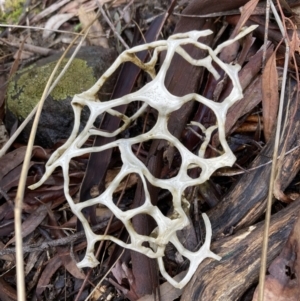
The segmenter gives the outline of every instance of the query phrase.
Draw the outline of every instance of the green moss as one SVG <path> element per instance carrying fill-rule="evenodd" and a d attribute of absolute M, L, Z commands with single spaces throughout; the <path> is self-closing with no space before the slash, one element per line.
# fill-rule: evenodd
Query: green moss
<path fill-rule="evenodd" d="M 6 0 L 4 4 L 4 8 L 5 10 L 3 13 L 1 9 L 0 10 L 0 23 L 5 24 L 16 24 L 18 21 L 23 11 L 23 7 L 25 0 Z"/>
<path fill-rule="evenodd" d="M 7 93 L 7 108 L 18 117 L 25 118 L 33 109 L 40 99 L 50 75 L 56 64 L 56 61 L 37 67 L 33 65 L 18 72 L 15 78 L 10 82 Z M 96 82 L 96 80 L 93 74 L 93 68 L 89 67 L 85 61 L 80 59 L 74 59 L 66 72 L 50 95 L 55 101 L 64 100 L 69 96 L 71 97 L 88 89 Z M 66 58 L 56 74 L 58 75 L 68 60 Z"/>

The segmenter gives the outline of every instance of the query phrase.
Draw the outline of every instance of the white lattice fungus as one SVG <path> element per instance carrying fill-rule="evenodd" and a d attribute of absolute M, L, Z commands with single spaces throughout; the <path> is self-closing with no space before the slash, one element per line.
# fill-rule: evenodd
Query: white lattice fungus
<path fill-rule="evenodd" d="M 100 240 L 110 240 L 125 248 L 140 252 L 151 258 L 157 258 L 160 271 L 164 278 L 174 286 L 180 289 L 189 281 L 201 262 L 208 257 L 220 260 L 219 256 L 210 251 L 211 234 L 211 227 L 208 217 L 203 214 L 206 231 L 206 239 L 204 244 L 197 252 L 192 252 L 184 248 L 177 237 L 176 232 L 188 225 L 189 221 L 182 207 L 185 189 L 189 186 L 198 185 L 206 181 L 216 169 L 226 166 L 230 166 L 235 162 L 235 157 L 226 142 L 224 126 L 227 110 L 233 103 L 242 98 L 242 91 L 238 77 L 240 66 L 223 63 L 217 56 L 221 49 L 244 36 L 253 30 L 255 25 L 243 30 L 234 40 L 226 41 L 213 50 L 208 46 L 196 41 L 201 37 L 211 34 L 210 30 L 190 32 L 171 36 L 166 40 L 158 41 L 148 44 L 135 47 L 122 53 L 115 62 L 103 75 L 94 86 L 85 92 L 74 96 L 72 103 L 75 116 L 75 124 L 71 135 L 65 144 L 53 153 L 46 166 L 46 173 L 39 182 L 31 186 L 32 189 L 39 187 L 49 176 L 57 166 L 61 166 L 64 178 L 64 192 L 72 210 L 83 224 L 87 239 L 87 248 L 85 257 L 77 266 L 82 267 L 94 267 L 99 263 L 94 255 L 94 244 Z M 68 172 L 70 160 L 75 157 L 94 152 L 98 152 L 115 147 L 119 148 L 123 164 L 119 173 L 102 194 L 87 201 L 75 204 L 69 193 L 69 177 Z M 221 103 L 217 103 L 195 93 L 191 93 L 181 97 L 170 94 L 164 85 L 166 73 L 176 52 L 192 65 L 206 67 L 215 78 L 219 78 L 219 74 L 213 66 L 212 61 L 225 71 L 233 83 L 233 88 L 229 96 Z M 216 124 L 206 129 L 202 124 L 197 123 L 206 137 L 198 153 L 194 154 L 187 149 L 168 131 L 167 122 L 169 114 L 180 108 L 183 104 L 190 101 L 198 101 L 212 110 L 216 117 Z M 147 168 L 134 154 L 131 146 L 152 139 L 164 139 L 177 148 L 182 158 L 181 168 L 176 176 L 170 179 L 159 179 L 154 177 Z M 132 62 L 149 74 L 152 80 L 139 90 L 123 97 L 105 102 L 101 102 L 97 97 L 97 93 L 104 83 L 120 65 L 127 61 Z M 102 204 L 108 207 L 119 220 L 123 222 L 130 236 L 130 242 L 126 243 L 110 235 L 96 235 L 91 229 L 82 212 L 83 208 L 98 204 Z M 132 172 L 139 175 L 144 185 L 145 197 L 145 203 L 140 207 L 123 212 L 113 202 L 113 193 L 124 177 Z M 165 270 L 163 259 L 165 248 L 170 241 L 180 254 L 190 261 L 189 269 L 185 277 L 179 282 L 174 281 Z M 154 127 L 148 132 L 133 138 L 117 139 L 117 135 L 131 123 L 145 112 L 148 105 L 158 111 L 157 121 Z M 146 183 L 146 179 L 155 186 L 168 190 L 172 194 L 174 210 L 177 214 L 175 219 L 171 219 L 163 215 L 157 207 L 152 205 Z M 147 214 L 153 217 L 157 224 L 157 237 L 139 235 L 133 228 L 131 219 L 138 214 Z M 105 112 L 123 119 L 123 126 L 111 133 L 94 128 L 93 124 L 97 116 Z M 215 158 L 204 159 L 204 154 L 212 132 L 218 127 L 219 140 L 225 153 Z M 116 140 L 102 146 L 97 147 L 81 148 L 85 142 L 92 135 L 96 135 L 108 137 L 116 137 Z M 117 106 L 130 103 L 138 100 L 143 104 L 131 118 L 112 109 Z M 195 60 L 180 46 L 192 43 L 196 47 L 206 50 L 208 54 L 204 59 Z M 81 110 L 84 106 L 88 106 L 91 112 L 90 117 L 84 129 L 79 132 Z M 146 63 L 140 61 L 135 54 L 145 50 L 152 50 L 152 58 Z M 199 178 L 193 179 L 188 176 L 187 170 L 194 167 L 201 167 L 201 173 Z M 165 59 L 156 75 L 156 69 L 159 54 L 161 51 L 166 51 Z M 146 241 L 153 247 L 153 249 L 143 246 Z"/>

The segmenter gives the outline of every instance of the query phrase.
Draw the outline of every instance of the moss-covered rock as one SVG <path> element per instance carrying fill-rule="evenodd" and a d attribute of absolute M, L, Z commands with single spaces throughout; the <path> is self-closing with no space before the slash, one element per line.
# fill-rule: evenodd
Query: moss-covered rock
<path fill-rule="evenodd" d="M 25 0 L 4 0 L 6 1 L 2 1 L 2 6 L 0 9 L 0 24 L 17 24 L 21 16 L 24 9 L 23 7 L 24 5 Z M 0 28 L 0 34 L 4 29 L 4 27 Z"/>
<path fill-rule="evenodd" d="M 116 56 L 115 51 L 96 47 L 84 47 L 78 53 L 67 71 L 46 100 L 43 110 L 39 125 L 35 143 L 44 147 L 50 147 L 59 140 L 67 138 L 71 132 L 74 120 L 72 107 L 70 103 L 74 95 L 82 92 L 90 88 L 112 63 Z M 61 54 L 57 54 L 40 60 L 36 63 L 17 72 L 9 84 L 7 92 L 6 103 L 6 125 L 9 130 L 17 120 L 18 124 L 23 121 L 36 105 L 40 99 L 46 84 L 51 73 L 55 66 Z M 110 78 L 110 82 L 101 92 L 101 100 L 105 100 L 112 91 L 114 84 L 114 78 Z M 30 123 L 19 137 L 21 141 L 26 143 L 30 133 L 31 125 Z M 83 124 L 88 118 L 89 114 L 88 110 L 84 110 L 82 116 Z M 64 59 L 62 66 L 59 69 L 60 72 L 68 60 Z"/>

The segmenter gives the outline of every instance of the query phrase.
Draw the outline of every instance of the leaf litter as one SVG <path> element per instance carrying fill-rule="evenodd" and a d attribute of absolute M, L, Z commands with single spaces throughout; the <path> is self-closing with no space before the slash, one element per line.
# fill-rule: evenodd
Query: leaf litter
<path fill-rule="evenodd" d="M 208 18 L 213 22 L 205 24 L 197 18 L 180 17 L 180 15 L 213 14 L 215 1 L 208 8 L 204 1 L 180 1 L 164 26 L 161 15 L 168 7 L 166 1 L 156 1 L 154 5 L 137 1 L 104 1 L 106 14 L 110 17 L 119 34 L 129 44 L 146 39 L 150 22 L 157 23 L 154 27 L 159 33 L 151 38 L 166 38 L 175 30 L 188 30 L 209 27 L 219 36 L 215 38 L 216 43 L 220 43 L 239 32 L 239 28 L 255 23 L 260 25 L 249 42 L 245 41 L 220 55 L 224 61 L 241 62 L 240 80 L 244 90 L 244 97 L 228 114 L 226 124 L 227 139 L 237 158 L 236 167 L 245 174 L 254 159 L 267 147 L 272 144 L 278 107 L 279 85 L 282 66 L 283 44 L 275 51 L 282 38 L 276 23 L 269 23 L 269 41 L 264 54 L 263 39 L 265 17 L 255 11 L 264 11 L 264 3 L 244 0 L 233 3 L 226 1 L 218 6 L 218 12 L 221 16 Z M 28 298 L 35 296 L 39 300 L 66 296 L 66 300 L 83 300 L 104 275 L 121 254 L 120 248 L 107 244 L 100 249 L 99 256 L 103 264 L 88 273 L 77 268 L 76 263 L 82 258 L 86 244 L 83 234 L 76 236 L 76 231 L 80 233 L 80 227 L 75 227 L 77 222 L 65 201 L 62 189 L 63 181 L 61 170 L 57 171 L 38 191 L 25 190 L 23 213 L 23 234 L 25 245 L 26 280 L 32 278 L 27 287 Z M 24 52 L 35 47 L 46 50 L 43 55 L 64 48 L 62 36 L 67 35 L 71 38 L 79 34 L 73 29 L 78 25 L 84 27 L 90 16 L 89 11 L 95 12 L 98 3 L 92 1 L 76 2 L 67 0 L 52 3 L 45 7 L 40 6 L 40 12 L 32 10 L 29 14 L 30 26 L 46 28 L 50 31 L 31 30 L 30 39 L 24 40 L 22 29 L 16 29 L 11 33 L 15 39 L 9 41 L 5 31 L 0 41 L 6 52 L 1 58 L 4 68 L 1 75 L 1 83 L 7 81 L 10 68 L 14 72 L 30 62 L 31 57 L 37 58 L 43 52 L 34 51 L 29 55 Z M 277 242 L 281 247 L 281 254 L 270 254 L 269 262 L 273 261 L 266 277 L 265 300 L 297 300 L 298 250 L 297 221 L 286 244 L 284 239 Z M 16 142 L 0 160 L 0 193 L 2 197 L 0 205 L 0 252 L 14 250 L 13 205 L 26 147 Z M 146 295 L 125 293 L 141 286 L 139 274 L 148 273 L 144 266 L 132 269 L 131 254 L 125 251 L 120 259 L 126 266 L 127 274 L 121 274 L 118 282 L 112 273 L 104 281 L 105 291 L 98 295 L 98 299 L 106 295 L 115 300 L 119 300 L 123 294 L 132 300 L 156 300 L 159 293 L 162 300 L 174 300 L 183 294 L 182 299 L 193 300 L 193 290 L 197 290 L 197 285 L 184 293 L 171 287 L 164 289 L 169 284 L 159 279 L 160 288 Z M 190 188 L 190 196 L 192 229 L 196 236 L 197 244 L 201 245 L 201 224 L 198 213 L 210 210 L 211 214 L 220 210 L 230 187 L 239 187 L 240 176 L 226 176 L 225 170 L 222 176 L 214 175 L 206 187 Z M 0 300 L 17 300 L 14 273 L 14 254 L 0 255 L 0 271 L 1 275 Z M 292 176 L 288 176 L 283 168 L 277 180 L 280 193 L 299 193 L 299 164 L 296 156 L 284 156 L 285 166 L 292 166 Z M 123 47 L 109 25 L 100 17 L 88 39 L 89 44 L 107 47 Z M 33 151 L 26 185 L 34 183 L 42 176 L 47 158 L 56 149 L 46 150 L 38 146 Z M 213 92 L 217 102 L 222 100 L 231 88 L 231 83 L 224 77 L 221 83 L 215 83 L 204 74 L 199 78 L 197 89 L 206 97 L 217 87 L 219 91 Z M 121 195 L 121 210 L 130 209 L 139 179 L 134 176 L 115 191 L 116 202 Z M 73 165 L 70 180 L 70 193 L 79 200 L 83 192 L 79 189 L 84 177 L 88 177 L 91 167 L 84 161 L 85 171 L 79 170 L 77 164 Z M 288 71 L 290 82 L 296 82 L 295 71 L 299 64 L 299 35 L 294 29 L 291 36 L 291 52 L 294 56 L 294 61 L 290 63 Z M 106 185 L 115 177 L 119 167 L 119 152 L 115 151 L 106 157 L 107 164 L 103 172 Z M 103 233 L 111 215 L 105 207 L 84 212 L 94 224 L 103 223 L 99 233 Z M 128 87 L 136 89 L 148 81 L 143 75 L 139 77 L 131 71 L 121 76 L 119 83 L 124 82 L 123 94 Z M 291 1 L 280 1 L 285 18 L 291 18 L 283 23 L 291 29 L 291 22 L 297 22 L 299 6 Z M 162 174 L 168 177 L 176 172 L 177 154 L 164 146 L 167 162 L 162 161 Z M 201 144 L 201 132 L 196 128 L 197 135 L 186 126 L 180 135 L 191 150 L 196 150 Z M 205 122 L 209 124 L 213 119 L 206 108 L 195 107 L 193 111 L 187 112 L 189 121 Z M 173 250 L 164 260 L 172 277 L 186 268 L 174 260 L 177 250 Z M 237 217 L 237 223 L 246 226 L 255 224 L 259 219 L 263 219 L 263 208 L 251 218 L 251 214 Z M 167 213 L 171 208 L 168 191 L 159 191 L 157 195 L 159 209 Z M 112 220 L 108 234 L 128 239 L 117 220 Z M 289 205 L 279 202 L 287 198 L 277 192 L 273 207 L 274 213 Z M 220 240 L 225 234 L 229 240 L 236 230 L 232 227 L 216 233 L 215 239 Z M 211 151 L 206 153 L 207 157 L 212 156 L 219 147 L 218 136 L 214 135 L 211 141 Z M 155 112 L 149 110 L 144 118 L 146 127 L 150 126 Z M 60 287 L 60 279 L 65 275 L 74 282 L 70 286 Z M 294 109 L 288 116 L 295 115 L 292 128 L 297 130 L 298 110 Z M 226 11 L 236 10 L 241 7 L 242 13 L 235 16 L 227 16 Z M 149 145 L 141 145 L 142 156 L 147 156 L 150 151 Z M 207 188 L 215 194 L 214 206 L 205 192 Z M 173 70 L 173 81 L 180 87 L 182 80 Z M 133 133 L 142 123 L 131 125 L 127 134 Z M 27 248 L 31 245 L 46 247 L 48 242 L 50 247 L 38 250 Z M 69 17 L 59 22 L 55 19 L 59 13 Z M 262 55 L 266 55 L 266 65 L 261 74 Z M 255 287 L 258 277 L 249 279 L 249 286 Z M 239 287 L 239 301 L 248 292 Z M 2 104 L 1 119 L 5 120 L 5 112 Z M 254 212 L 256 206 L 249 203 L 249 210 Z M 293 89 L 289 89 L 287 98 L 292 98 Z M 83 279 L 87 280 L 89 284 L 83 287 Z M 49 39 L 48 33 L 53 34 L 54 40 Z M 7 139 L 3 128 L 3 142 Z M 241 191 L 237 200 L 244 198 Z M 299 133 L 295 130 L 292 134 L 298 137 Z M 96 191 L 101 192 L 101 182 Z M 33 253 L 39 258 L 35 263 Z M 129 282 L 126 275 L 132 275 Z M 20 19 L 19 25 L 26 24 Z M 81 17 L 76 16 L 81 9 Z M 222 225 L 222 216 L 218 222 Z M 296 142 L 292 147 L 299 147 Z M 268 176 L 261 172 L 262 177 Z"/>

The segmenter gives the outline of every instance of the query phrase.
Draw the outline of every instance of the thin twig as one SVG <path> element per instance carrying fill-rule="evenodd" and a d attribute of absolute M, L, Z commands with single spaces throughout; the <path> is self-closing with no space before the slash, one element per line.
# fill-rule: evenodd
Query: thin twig
<path fill-rule="evenodd" d="M 264 41 L 263 55 L 262 62 L 262 70 L 264 69 L 266 57 L 267 48 L 268 32 L 269 24 L 270 6 L 270 0 L 267 0 L 266 7 L 266 19 L 265 24 Z"/>
<path fill-rule="evenodd" d="M 271 160 L 267 162 L 259 165 L 255 167 L 247 169 L 242 169 L 241 171 L 231 172 L 227 172 L 217 171 L 213 174 L 215 175 L 220 176 L 231 176 L 238 175 L 251 172 L 252 171 L 256 170 L 260 168 L 273 163 L 273 160 Z M 296 150 L 300 147 L 300 145 L 298 145 L 286 152 L 285 152 L 283 156 L 285 156 L 291 153 Z M 277 158 L 277 159 L 281 159 L 281 155 L 280 154 Z"/>
<path fill-rule="evenodd" d="M 75 242 L 79 239 L 86 236 L 84 231 L 80 231 L 80 232 L 61 238 L 49 241 L 45 241 L 37 244 L 23 245 L 23 253 L 30 253 L 39 251 L 43 251 L 59 246 L 71 244 Z M 0 256 L 12 254 L 16 254 L 16 248 L 8 248 L 0 250 Z M 92 227 L 93 232 L 103 228 L 107 225 L 107 221 L 105 221 L 101 223 Z"/>
<path fill-rule="evenodd" d="M 208 18 L 219 17 L 223 16 L 236 15 L 240 14 L 240 12 L 237 8 L 236 10 L 232 10 L 223 12 L 217 12 L 208 14 L 200 15 L 192 15 L 188 14 L 174 13 L 172 14 L 174 15 L 182 17 L 193 18 Z"/>
<path fill-rule="evenodd" d="M 273 162 L 271 172 L 269 188 L 266 210 L 265 223 L 263 236 L 263 240 L 261 260 L 261 265 L 259 277 L 258 297 L 258 301 L 264 301 L 264 291 L 266 270 L 267 260 L 267 255 L 270 223 L 271 211 L 273 200 L 274 183 L 276 175 L 277 167 L 277 163 L 278 151 L 280 139 L 280 132 L 282 120 L 284 99 L 285 90 L 287 75 L 288 66 L 289 60 L 289 42 L 281 20 L 277 12 L 276 8 L 271 0 L 267 0 L 270 1 L 270 6 L 285 42 L 286 46 L 284 67 L 283 74 L 281 91 L 276 131 L 275 138 L 273 157 Z"/>
<path fill-rule="evenodd" d="M 23 45 L 24 50 L 26 50 L 35 53 L 45 56 L 57 53 L 60 51 L 37 46 L 30 44 L 24 43 L 24 41 L 20 42 L 11 42 L 7 41 L 4 39 L 0 39 L 0 43 L 1 42 L 10 46 L 14 47 L 19 48 L 22 43 Z"/>
<path fill-rule="evenodd" d="M 97 4 L 100 10 L 102 15 L 112 30 L 119 40 L 123 45 L 126 49 L 128 49 L 130 48 L 124 40 L 120 35 L 113 24 L 108 17 L 105 12 L 103 8 L 101 2 L 100 4 L 98 0 L 97 0 Z"/>
<path fill-rule="evenodd" d="M 0 27 L 11 28 L 16 28 L 31 29 L 35 30 L 50 31 L 57 33 L 64 33 L 74 35 L 81 36 L 85 35 L 81 32 L 79 33 L 68 31 L 60 30 L 47 28 L 41 27 L 30 26 L 20 25 L 14 25 L 0 24 Z"/>

